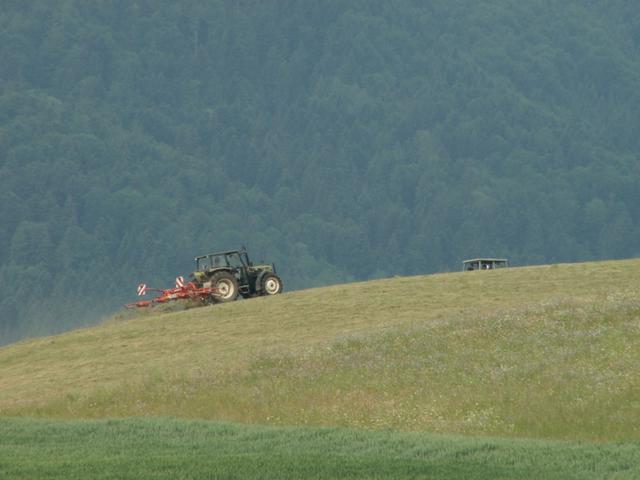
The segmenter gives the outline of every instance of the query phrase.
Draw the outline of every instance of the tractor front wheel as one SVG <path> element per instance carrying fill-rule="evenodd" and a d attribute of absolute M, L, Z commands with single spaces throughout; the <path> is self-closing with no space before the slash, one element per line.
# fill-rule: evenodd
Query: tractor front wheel
<path fill-rule="evenodd" d="M 219 302 L 224 302 L 233 301 L 237 299 L 239 289 L 237 280 L 230 272 L 222 271 L 214 274 L 211 278 L 211 284 L 217 291 L 216 300 Z"/>
<path fill-rule="evenodd" d="M 283 289 L 283 284 L 281 278 L 274 274 L 270 273 L 264 276 L 262 280 L 262 291 L 263 295 L 275 295 L 281 293 Z"/>

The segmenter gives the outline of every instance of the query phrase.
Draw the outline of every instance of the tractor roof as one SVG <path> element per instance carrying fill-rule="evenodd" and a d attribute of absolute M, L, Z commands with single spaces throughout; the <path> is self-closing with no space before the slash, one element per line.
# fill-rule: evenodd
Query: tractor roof
<path fill-rule="evenodd" d="M 242 249 L 243 250 L 233 250 L 227 251 L 215 252 L 200 256 L 195 257 L 195 260 L 206 258 L 214 256 L 228 255 L 233 254 L 237 254 L 246 253 L 246 250 Z"/>

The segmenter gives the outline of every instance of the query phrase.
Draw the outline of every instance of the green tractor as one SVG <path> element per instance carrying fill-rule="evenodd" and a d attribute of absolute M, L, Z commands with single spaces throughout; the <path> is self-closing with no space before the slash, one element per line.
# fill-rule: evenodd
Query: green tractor
<path fill-rule="evenodd" d="M 276 272 L 275 264 L 265 264 L 255 265 L 250 261 L 247 251 L 243 249 L 212 253 L 195 258 L 196 270 L 190 275 L 198 288 L 207 287 L 212 287 L 217 290 L 216 301 L 225 302 L 236 300 L 240 294 L 245 298 L 280 294 L 283 289 L 283 282 Z"/>

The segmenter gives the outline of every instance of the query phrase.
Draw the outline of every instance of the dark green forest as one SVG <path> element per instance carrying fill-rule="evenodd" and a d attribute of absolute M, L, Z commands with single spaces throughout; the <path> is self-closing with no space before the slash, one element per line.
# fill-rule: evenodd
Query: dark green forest
<path fill-rule="evenodd" d="M 168 287 L 176 274 L 190 273 L 194 255 L 246 245 L 256 260 L 275 261 L 288 290 L 380 277 L 457 270 L 465 257 L 504 256 L 517 265 L 640 256 L 640 8 L 633 1 L 463 0 L 244 1 L 94 0 L 1 0 L 0 5 L 0 301 L 0 343 L 96 322 L 134 297 L 138 282 Z"/>

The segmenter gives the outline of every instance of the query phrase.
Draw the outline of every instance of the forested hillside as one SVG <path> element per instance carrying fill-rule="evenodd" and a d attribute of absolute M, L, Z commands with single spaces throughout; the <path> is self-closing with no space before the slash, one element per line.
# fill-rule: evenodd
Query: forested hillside
<path fill-rule="evenodd" d="M 4 0 L 0 12 L 0 286 L 0 343 L 94 321 L 133 296 L 138 281 L 166 286 L 177 273 L 189 273 L 193 255 L 246 245 L 258 259 L 277 262 L 288 289 L 377 277 L 457 269 L 462 258 L 479 255 L 502 255 L 519 264 L 640 256 L 640 135 L 640 17 L 635 1 L 616 0 L 610 2 L 485 0 L 269 2 L 250 1 Z"/>

